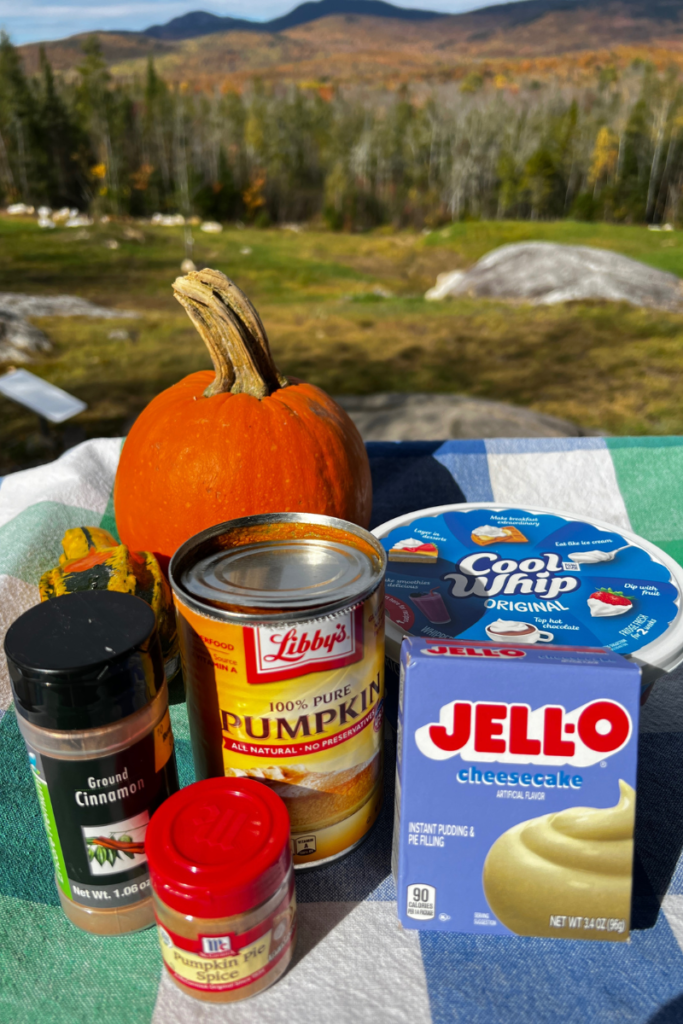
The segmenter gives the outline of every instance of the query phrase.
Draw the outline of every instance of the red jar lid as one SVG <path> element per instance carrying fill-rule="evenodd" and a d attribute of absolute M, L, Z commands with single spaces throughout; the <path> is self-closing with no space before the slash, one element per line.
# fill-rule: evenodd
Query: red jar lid
<path fill-rule="evenodd" d="M 247 912 L 269 899 L 286 879 L 291 863 L 289 816 L 283 801 L 263 783 L 246 778 L 213 778 L 187 786 L 167 799 L 154 814 L 146 830 L 145 847 L 153 889 L 164 904 L 184 915 L 203 918 L 219 918 Z"/>

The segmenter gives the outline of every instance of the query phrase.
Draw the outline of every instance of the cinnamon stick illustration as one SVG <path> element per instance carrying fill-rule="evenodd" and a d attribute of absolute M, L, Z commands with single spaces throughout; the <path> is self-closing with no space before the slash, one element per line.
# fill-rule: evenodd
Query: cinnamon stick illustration
<path fill-rule="evenodd" d="M 124 852 L 136 853 L 140 853 L 144 852 L 144 843 L 128 841 L 123 841 L 112 839 L 108 839 L 104 837 L 97 837 L 89 840 L 90 844 Z"/>
<path fill-rule="evenodd" d="M 123 835 L 117 840 L 112 834 L 108 837 L 104 836 L 90 837 L 86 839 L 89 861 L 96 859 L 102 867 L 107 862 L 113 867 L 116 861 L 124 855 L 132 860 L 137 855 L 144 854 L 144 842 L 134 841 L 130 835 Z"/>

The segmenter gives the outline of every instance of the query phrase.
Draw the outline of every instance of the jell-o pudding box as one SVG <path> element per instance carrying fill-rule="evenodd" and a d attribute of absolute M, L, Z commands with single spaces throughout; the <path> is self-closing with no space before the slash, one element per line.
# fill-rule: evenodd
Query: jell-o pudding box
<path fill-rule="evenodd" d="M 405 638 L 402 645 L 393 870 L 397 885 L 399 918 L 405 928 L 493 935 L 517 935 L 614 942 L 628 939 L 631 902 L 640 675 L 640 667 L 609 650 L 529 644 L 523 637 L 501 643 Z"/>

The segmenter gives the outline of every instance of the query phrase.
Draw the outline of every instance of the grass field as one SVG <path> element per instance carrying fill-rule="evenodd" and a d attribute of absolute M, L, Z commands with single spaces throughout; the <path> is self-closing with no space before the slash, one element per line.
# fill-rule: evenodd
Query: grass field
<path fill-rule="evenodd" d="M 439 272 L 467 267 L 492 248 L 508 242 L 536 239 L 607 247 L 683 276 L 683 234 L 650 232 L 643 228 L 573 223 L 463 222 L 427 235 L 381 230 L 362 235 L 229 228 L 214 236 L 195 231 L 194 261 L 222 270 L 246 291 L 262 314 L 279 369 L 336 393 L 366 393 L 389 390 L 455 392 L 516 403 L 573 420 L 586 428 L 617 434 L 683 433 L 683 316 L 602 303 L 577 303 L 547 308 L 468 299 L 430 304 L 421 297 Z M 29 221 L 0 218 L 0 291 L 79 295 L 111 307 L 140 311 L 137 320 L 42 319 L 36 322 L 54 342 L 54 353 L 27 368 L 88 402 L 88 411 L 55 433 L 89 437 L 122 434 L 146 403 L 159 391 L 189 372 L 211 365 L 207 352 L 170 290 L 184 254 L 183 229 L 134 225 L 139 239 L 129 239 L 130 226 L 113 222 L 84 230 L 62 229 L 44 233 Z M 0 396 L 0 474 L 51 457 L 34 416 Z M 118 328 L 130 333 L 125 341 L 109 337 Z"/>

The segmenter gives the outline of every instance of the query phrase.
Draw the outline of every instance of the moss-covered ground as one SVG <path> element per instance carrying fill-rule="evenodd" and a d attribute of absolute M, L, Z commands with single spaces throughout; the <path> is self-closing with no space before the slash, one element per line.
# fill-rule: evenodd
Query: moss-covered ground
<path fill-rule="evenodd" d="M 617 434 L 683 433 L 683 316 L 606 303 L 575 303 L 550 308 L 468 299 L 433 304 L 421 298 L 440 272 L 467 267 L 498 244 L 534 239 L 593 245 L 613 249 L 683 276 L 683 234 L 651 232 L 644 228 L 574 223 L 471 222 L 424 234 L 383 230 L 357 235 L 308 230 L 229 228 L 212 236 L 193 228 L 195 262 L 225 271 L 251 297 L 263 317 L 279 369 L 338 393 L 369 393 L 382 390 L 450 391 L 516 403 L 573 420 L 586 428 Z M 112 222 L 83 229 L 40 230 L 32 221 L 0 217 L 0 291 L 79 295 L 113 308 L 138 310 L 137 320 L 97 320 L 55 317 L 36 321 L 54 343 L 53 353 L 26 367 L 86 401 L 89 410 L 55 432 L 57 451 L 65 439 L 122 434 L 151 397 L 190 371 L 210 366 L 207 352 L 170 290 L 186 251 L 184 229 Z M 48 442 L 41 436 L 35 416 L 0 396 L 0 474 L 51 457 Z"/>

